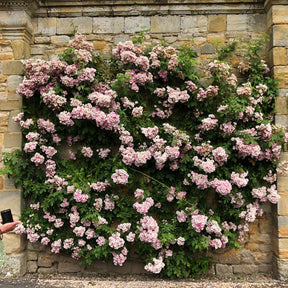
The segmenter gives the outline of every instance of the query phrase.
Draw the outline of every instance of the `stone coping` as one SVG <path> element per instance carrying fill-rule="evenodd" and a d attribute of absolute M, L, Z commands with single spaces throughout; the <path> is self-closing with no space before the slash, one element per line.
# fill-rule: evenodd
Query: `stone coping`
<path fill-rule="evenodd" d="M 184 0 L 179 3 L 181 1 L 171 0 L 89 0 L 84 1 L 68 0 L 61 1 L 49 0 L 41 2 L 35 13 L 35 17 L 66 17 L 89 16 L 127 16 L 150 15 L 192 15 L 215 14 L 225 14 L 229 13 L 234 14 L 242 14 L 245 10 L 245 14 L 250 13 L 264 13 L 264 0 L 245 0 L 241 1 L 235 0 Z"/>
<path fill-rule="evenodd" d="M 182 0 L 181 2 L 176 0 L 84 0 L 80 1 L 74 0 L 63 0 L 59 1 L 51 0 L 16 0 L 12 1 L 0 1 L 0 11 L 3 10 L 13 11 L 18 10 L 25 10 L 29 14 L 38 17 L 66 17 L 89 16 L 122 16 L 155 15 L 182 15 L 225 14 L 229 13 L 234 14 L 252 13 L 264 13 L 264 6 L 267 10 L 271 6 L 272 0 L 244 0 Z M 276 0 L 277 4 L 287 0 Z"/>
<path fill-rule="evenodd" d="M 34 12 L 39 6 L 40 0 L 0 0 L 0 11 L 25 11 L 31 16 Z"/>
<path fill-rule="evenodd" d="M 265 0 L 264 3 L 264 5 L 265 11 L 269 11 L 269 9 L 270 9 L 272 5 L 287 5 L 287 0 Z"/>

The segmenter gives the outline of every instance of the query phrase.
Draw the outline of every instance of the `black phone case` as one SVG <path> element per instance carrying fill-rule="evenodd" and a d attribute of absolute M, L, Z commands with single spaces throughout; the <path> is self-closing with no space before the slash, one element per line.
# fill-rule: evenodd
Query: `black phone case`
<path fill-rule="evenodd" d="M 10 209 L 5 210 L 1 211 L 2 223 L 3 224 L 11 222 L 13 222 L 13 217 Z"/>

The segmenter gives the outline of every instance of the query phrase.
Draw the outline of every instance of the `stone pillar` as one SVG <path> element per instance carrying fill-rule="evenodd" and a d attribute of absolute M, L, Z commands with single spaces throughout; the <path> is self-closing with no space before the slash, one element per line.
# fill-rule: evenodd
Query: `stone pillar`
<path fill-rule="evenodd" d="M 274 76 L 280 80 L 279 86 L 280 92 L 279 96 L 276 101 L 276 107 L 277 111 L 276 118 L 276 123 L 288 128 L 288 37 L 288 5 L 287 1 L 279 0 L 267 0 L 265 3 L 265 7 L 267 14 L 268 31 L 271 39 L 270 44 L 270 62 Z M 275 274 L 280 280 L 288 280 L 288 175 L 286 176 L 278 176 L 278 191 L 281 197 L 280 201 L 275 209 L 274 218 L 273 244 L 275 268 Z M 282 160 L 288 160 L 288 152 L 284 152 L 282 155 Z"/>
<path fill-rule="evenodd" d="M 16 90 L 23 78 L 23 67 L 21 61 L 30 57 L 30 44 L 33 33 L 33 27 L 31 21 L 31 15 L 36 3 L 31 0 L 20 0 L 16 1 L 1 1 L 0 6 L 0 154 L 3 152 L 10 152 L 21 147 L 22 139 L 22 135 L 19 128 L 14 123 L 12 117 L 20 112 L 22 104 L 22 99 L 16 94 Z M 22 237 L 18 236 L 13 232 L 4 235 L 4 242 L 5 250 L 8 256 L 8 260 L 0 273 L 4 274 L 9 273 L 19 275 L 26 272 L 26 264 L 25 243 Z M 11 208 L 15 220 L 20 218 L 22 203 L 21 187 L 15 188 L 13 181 L 4 176 L 0 176 L 0 210 Z"/>

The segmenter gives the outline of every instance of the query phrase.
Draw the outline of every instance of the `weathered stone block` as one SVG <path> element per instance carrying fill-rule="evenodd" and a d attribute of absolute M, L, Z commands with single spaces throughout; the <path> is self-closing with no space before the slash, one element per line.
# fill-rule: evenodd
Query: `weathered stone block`
<path fill-rule="evenodd" d="M 115 45 L 116 45 L 121 42 L 125 42 L 125 41 L 129 40 L 129 36 L 127 35 L 118 35 L 114 37 L 114 41 L 113 41 Z"/>
<path fill-rule="evenodd" d="M 13 254 L 22 252 L 25 247 L 21 238 L 22 237 L 11 232 L 10 233 L 6 233 L 4 237 L 3 238 L 3 243 L 7 254 Z M 6 206 L 6 208 L 7 210 L 7 207 L 11 207 L 10 206 Z M 11 208 L 12 212 L 14 211 Z"/>
<path fill-rule="evenodd" d="M 285 193 L 279 193 L 281 197 L 277 205 L 278 215 L 283 216 L 288 216 L 288 208 L 287 210 L 288 204 L 288 195 Z M 287 191 L 287 187 L 286 185 L 286 189 Z M 288 183 L 288 180 L 287 181 Z"/>
<path fill-rule="evenodd" d="M 215 47 L 211 44 L 206 44 L 202 46 L 201 49 L 201 54 L 214 54 L 216 51 Z"/>
<path fill-rule="evenodd" d="M 254 252 L 253 255 L 255 258 L 255 264 L 259 265 L 266 264 L 270 264 L 271 266 L 273 255 L 273 253 L 268 253 Z"/>
<path fill-rule="evenodd" d="M 266 253 L 271 253 L 272 249 L 272 244 L 265 244 L 261 243 L 260 246 L 258 243 L 258 251 Z"/>
<path fill-rule="evenodd" d="M 6 76 L 0 75 L 0 83 L 5 83 L 6 82 L 8 77 Z"/>
<path fill-rule="evenodd" d="M 44 45 L 38 45 L 31 48 L 31 54 L 34 55 L 43 55 L 48 47 Z"/>
<path fill-rule="evenodd" d="M 278 255 L 277 255 L 280 259 L 284 259 L 288 258 L 288 238 L 279 238 L 277 242 L 278 242 L 278 248 L 277 246 L 278 250 L 277 248 L 278 252 Z"/>
<path fill-rule="evenodd" d="M 141 16 L 137 17 L 129 17 L 125 18 L 125 33 L 133 33 L 145 30 L 148 29 L 149 31 L 151 27 L 150 22 L 150 17 L 144 17 Z"/>
<path fill-rule="evenodd" d="M 7 75 L 23 75 L 23 65 L 21 61 L 17 60 L 13 61 L 3 61 L 2 64 L 2 74 Z M 2 109 L 2 106 L 1 107 Z"/>
<path fill-rule="evenodd" d="M 51 267 L 53 262 L 53 261 L 52 257 L 48 256 L 50 255 L 42 254 L 43 253 L 39 254 L 38 261 L 38 266 L 41 267 Z"/>
<path fill-rule="evenodd" d="M 279 280 L 283 281 L 287 281 L 288 279 L 288 260 L 286 259 L 276 259 L 277 271 L 277 275 L 276 275 Z"/>
<path fill-rule="evenodd" d="M 178 42 L 179 43 L 175 42 L 179 39 L 177 37 L 171 36 L 167 36 L 169 37 L 164 37 L 165 42 L 169 44 L 173 44 L 174 47 L 177 48 L 182 45 Z"/>
<path fill-rule="evenodd" d="M 22 96 L 19 95 L 15 92 L 17 91 L 8 91 L 7 96 L 8 96 L 7 99 L 9 101 L 19 101 L 19 103 L 22 107 Z"/>
<path fill-rule="evenodd" d="M 272 45 L 275 46 L 281 46 L 288 47 L 288 38 L 286 37 L 288 33 L 288 25 L 274 25 L 272 28 Z"/>
<path fill-rule="evenodd" d="M 13 190 L 11 191 L 1 191 L 0 198 L 0 207 L 1 211 L 6 209 L 10 208 L 13 214 L 13 218 L 17 219 L 20 217 L 21 209 L 22 198 L 21 197 L 21 191 Z M 5 177 L 4 180 L 4 188 L 7 189 L 6 184 Z"/>
<path fill-rule="evenodd" d="M 37 44 L 49 44 L 50 42 L 50 37 L 35 37 L 34 39 L 34 43 Z"/>
<path fill-rule="evenodd" d="M 253 274 L 258 272 L 258 269 L 256 265 L 251 265 L 243 264 L 241 265 L 233 265 L 233 272 L 239 274 Z"/>
<path fill-rule="evenodd" d="M 11 45 L 11 41 L 9 40 L 2 40 L 1 38 L 0 42 L 0 46 L 10 46 Z"/>
<path fill-rule="evenodd" d="M 55 35 L 56 33 L 57 18 L 52 17 L 54 18 L 48 17 L 50 18 L 39 17 L 38 20 L 38 33 L 42 35 Z"/>
<path fill-rule="evenodd" d="M 11 111 L 9 114 L 8 130 L 9 134 L 11 132 L 19 132 L 19 133 L 21 132 L 20 127 L 13 119 L 13 117 L 17 115 L 20 111 Z"/>
<path fill-rule="evenodd" d="M 288 97 L 277 97 L 275 101 L 275 107 L 278 115 L 279 114 L 288 114 Z"/>
<path fill-rule="evenodd" d="M 224 252 L 226 253 L 220 254 L 213 254 L 213 257 L 217 263 L 226 264 L 239 264 L 241 259 L 240 255 L 240 251 L 236 251 L 235 249 L 231 249 L 231 250 Z"/>
<path fill-rule="evenodd" d="M 288 237 L 288 216 L 278 216 L 278 236 L 281 237 Z M 287 249 L 288 251 L 288 246 Z"/>
<path fill-rule="evenodd" d="M 22 136 L 21 133 L 5 133 L 4 136 L 4 143 L 3 143 L 5 148 L 20 147 L 21 147 L 22 140 Z"/>
<path fill-rule="evenodd" d="M 99 41 L 112 42 L 113 40 L 113 36 L 111 35 L 104 34 L 98 33 L 100 34 L 96 33 L 98 34 L 90 34 L 86 36 L 88 42 L 89 41 Z"/>
<path fill-rule="evenodd" d="M 253 235 L 257 233 L 258 233 L 258 226 L 259 220 L 257 219 L 252 223 L 250 223 L 249 228 L 249 235 L 253 234 Z"/>
<path fill-rule="evenodd" d="M 27 261 L 27 266 L 26 270 L 27 268 L 27 273 L 36 273 L 38 268 L 37 261 Z"/>
<path fill-rule="evenodd" d="M 282 97 L 288 97 L 288 89 L 279 89 L 279 96 Z"/>
<path fill-rule="evenodd" d="M 8 126 L 9 114 L 9 112 L 0 112 L 0 126 Z"/>
<path fill-rule="evenodd" d="M 0 83 L 0 93 L 3 92 L 1 93 L 6 93 L 6 89 L 7 85 L 6 83 L 2 83 L 1 85 Z M 6 100 L 8 98 L 7 96 Z"/>
<path fill-rule="evenodd" d="M 114 273 L 125 274 L 129 273 L 138 274 L 145 274 L 148 272 L 144 270 L 145 263 L 136 259 L 132 258 L 134 259 L 129 259 L 125 262 L 125 266 L 123 268 L 118 266 L 116 266 L 110 261 L 105 262 L 99 260 L 95 261 L 93 265 L 85 267 L 84 273 L 108 273 Z"/>
<path fill-rule="evenodd" d="M 277 77 L 280 81 L 278 88 L 288 88 L 288 66 L 274 66 L 273 70 L 275 77 Z M 288 30 L 287 31 L 288 33 Z M 288 42 L 287 43 L 288 45 Z"/>
<path fill-rule="evenodd" d="M 267 26 L 267 30 L 268 32 L 271 27 L 273 23 L 271 22 L 273 21 L 272 16 L 272 9 L 269 9 L 267 12 L 266 16 Z"/>
<path fill-rule="evenodd" d="M 27 260 L 30 261 L 37 261 L 38 257 L 38 253 L 37 252 L 29 251 L 27 253 Z"/>
<path fill-rule="evenodd" d="M 52 274 L 57 272 L 57 266 L 55 265 L 51 267 L 39 267 L 37 271 L 37 273 L 42 274 Z"/>
<path fill-rule="evenodd" d="M 45 251 L 45 246 L 44 246 L 39 242 L 31 243 L 30 240 L 27 244 L 27 247 L 28 251 L 36 251 L 38 252 Z"/>
<path fill-rule="evenodd" d="M 17 75 L 10 75 L 12 76 L 8 76 L 7 81 L 7 85 L 8 91 L 16 91 L 18 88 L 20 84 L 21 82 L 22 84 L 23 78 L 24 77 Z"/>
<path fill-rule="evenodd" d="M 180 17 L 178 16 L 168 16 L 164 17 L 158 16 L 155 16 L 151 17 L 151 32 L 154 33 L 165 33 L 176 32 L 180 32 Z"/>
<path fill-rule="evenodd" d="M 69 36 L 51 36 L 51 43 L 58 46 L 63 46 L 68 43 L 70 39 Z"/>
<path fill-rule="evenodd" d="M 235 32 L 236 31 L 247 31 L 248 29 L 248 15 L 244 14 L 236 15 L 232 14 L 234 15 L 227 15 L 227 31 L 231 31 Z"/>
<path fill-rule="evenodd" d="M 58 263 L 58 272 L 61 273 L 73 273 L 82 272 L 84 269 L 84 267 L 80 266 L 78 262 L 74 261 L 76 262 L 68 261 L 70 262 L 63 262 L 60 260 L 61 262 Z"/>
<path fill-rule="evenodd" d="M 92 6 L 84 6 L 82 15 L 85 16 L 90 16 L 94 17 L 103 16 L 108 16 L 113 14 L 116 15 L 108 8 L 110 7 Z"/>
<path fill-rule="evenodd" d="M 30 57 L 30 46 L 26 41 L 22 40 L 13 40 L 11 44 L 13 50 L 14 58 L 15 60 L 26 59 Z"/>
<path fill-rule="evenodd" d="M 259 227 L 259 233 L 271 233 L 272 229 L 272 220 L 270 219 L 261 219 Z"/>
<path fill-rule="evenodd" d="M 207 32 L 207 23 L 208 21 L 207 16 L 203 15 L 192 15 L 190 16 L 185 16 L 181 17 L 181 33 L 189 33 L 190 35 L 190 40 L 191 38 L 191 34 L 194 35 L 198 33 L 202 33 Z"/>
<path fill-rule="evenodd" d="M 131 273 L 136 274 L 140 274 L 147 273 L 145 269 L 144 270 L 145 263 L 138 261 L 134 261 L 130 264 L 132 264 L 131 267 Z M 215 272 L 214 273 L 215 275 Z"/>
<path fill-rule="evenodd" d="M 219 14 L 221 15 L 209 15 L 208 18 L 208 31 L 209 33 L 213 32 L 221 32 L 226 31 L 227 27 L 227 16 L 225 15 Z"/>
<path fill-rule="evenodd" d="M 245 249 L 252 251 L 258 251 L 259 247 L 259 245 L 255 243 L 249 242 L 246 244 L 245 245 Z"/>
<path fill-rule="evenodd" d="M 233 273 L 233 267 L 230 265 L 216 264 L 216 268 L 215 266 L 216 271 L 216 275 L 229 275 Z"/>
<path fill-rule="evenodd" d="M 260 264 L 262 265 L 257 265 L 258 271 L 260 273 L 266 273 L 271 274 L 271 272 L 273 269 L 272 265 L 270 264 Z"/>
<path fill-rule="evenodd" d="M 207 41 L 211 43 L 225 43 L 226 39 L 225 34 L 223 33 L 211 33 L 207 34 Z"/>
<path fill-rule="evenodd" d="M 116 34 L 123 33 L 124 31 L 124 17 L 117 17 L 113 18 L 105 17 L 96 17 L 94 18 L 93 19 L 93 33 L 102 34 Z"/>
<path fill-rule="evenodd" d="M 286 5 L 275 5 L 271 7 L 272 11 L 272 15 L 271 17 L 272 21 L 272 24 L 288 24 L 288 17 L 287 19 L 288 11 L 288 6 Z"/>
<path fill-rule="evenodd" d="M 254 263 L 255 259 L 253 253 L 250 251 L 246 249 L 242 249 L 240 252 L 241 258 L 241 262 L 244 263 Z M 239 264 L 238 262 L 237 264 Z"/>
<path fill-rule="evenodd" d="M 0 106 L 2 111 L 10 111 L 16 109 L 14 110 L 18 109 L 18 111 L 21 107 L 21 101 L 12 100 L 10 101 L 4 100 L 0 100 Z"/>
<path fill-rule="evenodd" d="M 13 58 L 13 55 L 10 53 L 6 54 L 0 54 L 0 61 L 2 61 L 5 60 L 3 61 L 8 60 L 13 60 L 14 56 Z"/>
<path fill-rule="evenodd" d="M 75 18 L 58 18 L 57 21 L 57 34 L 61 34 L 72 35 L 76 31 L 82 34 L 85 34 L 92 33 L 92 18 L 90 17 L 79 17 Z"/>
<path fill-rule="evenodd" d="M 256 238 L 258 243 L 262 244 L 262 243 L 267 245 L 271 244 L 271 235 L 269 234 L 263 234 L 258 233 L 257 235 L 256 233 Z"/>
<path fill-rule="evenodd" d="M 266 29 L 267 25 L 266 20 L 267 16 L 264 14 L 253 14 L 248 16 L 248 31 L 262 33 L 266 32 Z"/>
<path fill-rule="evenodd" d="M 100 50 L 100 51 L 104 49 L 107 43 L 104 41 L 93 41 L 93 46 L 95 50 Z"/>
<path fill-rule="evenodd" d="M 13 178 L 9 178 L 5 176 L 4 179 L 4 188 L 9 190 L 15 190 L 15 184 Z M 12 191 L 8 191 L 10 192 Z"/>
<path fill-rule="evenodd" d="M 76 7 L 73 5 L 75 2 L 71 5 L 69 8 L 68 6 L 71 2 L 66 6 L 62 6 L 64 7 L 59 6 L 51 11 L 50 12 L 51 16 L 56 17 L 81 17 L 82 15 L 82 7 Z M 68 0 L 67 2 L 69 2 Z M 98 9 L 98 6 L 97 7 Z"/>
<path fill-rule="evenodd" d="M 275 115 L 275 123 L 278 125 L 280 125 L 286 128 L 287 130 L 288 126 L 288 115 Z"/>
<path fill-rule="evenodd" d="M 10 256 L 8 257 L 7 261 L 3 267 L 2 266 L 1 271 L 0 273 L 3 275 L 7 274 L 8 272 L 13 275 L 17 276 L 21 276 L 25 274 L 26 272 L 26 257 L 25 253 L 21 253 L 21 254 Z"/>

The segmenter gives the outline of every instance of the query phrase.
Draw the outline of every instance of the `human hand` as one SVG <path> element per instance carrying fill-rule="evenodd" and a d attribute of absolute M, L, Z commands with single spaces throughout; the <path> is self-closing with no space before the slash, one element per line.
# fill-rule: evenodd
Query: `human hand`
<path fill-rule="evenodd" d="M 1 231 L 0 233 L 3 234 L 8 232 L 13 231 L 18 224 L 22 224 L 21 223 L 20 221 L 16 221 L 12 222 L 6 223 L 0 226 Z"/>

